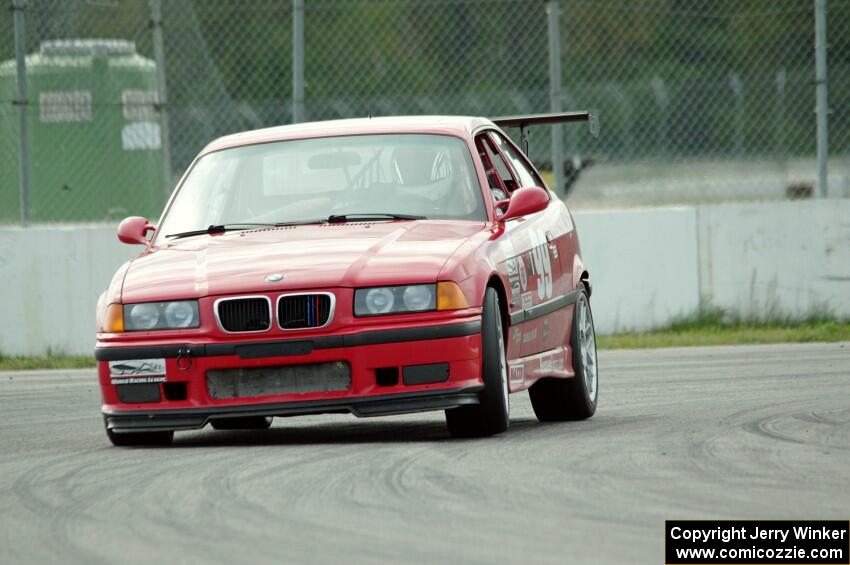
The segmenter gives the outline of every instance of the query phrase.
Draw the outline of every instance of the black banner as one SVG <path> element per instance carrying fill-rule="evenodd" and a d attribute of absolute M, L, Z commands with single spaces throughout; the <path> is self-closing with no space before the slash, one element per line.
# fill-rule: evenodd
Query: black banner
<path fill-rule="evenodd" d="M 817 565 L 850 565 L 850 521 L 718 521 L 684 520 L 665 522 L 665 564 L 670 565 L 701 565 L 705 564 L 764 565 L 782 564 Z"/>

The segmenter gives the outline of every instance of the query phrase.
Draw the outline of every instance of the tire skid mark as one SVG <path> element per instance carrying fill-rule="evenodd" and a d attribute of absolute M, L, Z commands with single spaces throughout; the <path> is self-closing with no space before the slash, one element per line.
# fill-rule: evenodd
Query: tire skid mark
<path fill-rule="evenodd" d="M 624 367 L 611 369 L 602 352 L 603 402 L 592 421 L 542 425 L 536 422 L 526 394 L 512 397 L 512 428 L 502 436 L 478 440 L 448 440 L 441 413 L 366 420 L 331 415 L 279 420 L 268 433 L 202 431 L 178 434 L 172 449 L 108 449 L 96 411 L 97 389 L 23 383 L 37 393 L 2 397 L 16 425 L 0 428 L 0 441 L 9 457 L 0 466 L 0 543 L 0 561 L 134 562 L 171 561 L 176 554 L 192 562 L 333 562 L 382 563 L 450 561 L 477 564 L 500 562 L 562 563 L 565 555 L 577 563 L 659 562 L 658 529 L 665 518 L 785 517 L 800 513 L 841 514 L 850 503 L 846 471 L 850 465 L 846 359 L 838 360 L 824 348 L 741 349 L 734 355 L 717 351 L 692 353 L 702 364 L 639 367 L 643 361 L 676 357 L 664 351 L 619 356 Z M 758 362 L 714 364 L 724 354 L 730 360 L 748 356 Z M 799 359 L 806 359 L 806 368 L 797 369 Z"/>
<path fill-rule="evenodd" d="M 287 501 L 287 512 L 283 519 L 282 527 L 287 527 L 287 522 L 294 522 L 292 526 L 302 529 L 306 526 L 325 535 L 352 533 L 351 529 L 344 524 L 345 520 L 336 520 L 330 524 L 326 518 L 314 516 L 316 508 L 327 508 L 328 504 L 344 511 L 350 506 L 352 515 L 365 511 L 387 512 L 393 510 L 392 505 L 386 503 L 367 505 L 356 488 L 357 484 L 383 484 L 368 475 L 374 475 L 374 465 L 382 463 L 381 452 L 368 454 L 353 452 L 350 446 L 334 446 L 332 456 L 322 456 L 311 462 L 291 467 L 285 476 L 292 496 Z M 249 484 L 239 479 L 233 493 L 250 491 L 253 486 L 258 491 L 269 491 L 260 484 Z M 268 512 L 274 512 L 277 500 L 272 497 L 256 502 L 267 507 Z M 250 472 L 261 483 L 268 480 L 268 475 L 255 468 Z M 372 497 L 379 501 L 394 498 L 383 495 Z M 373 480 L 363 480 L 361 471 L 366 471 L 365 476 Z M 280 506 L 275 509 L 280 514 Z"/>
<path fill-rule="evenodd" d="M 850 450 L 850 443 L 840 443 L 831 441 L 842 429 L 842 425 L 846 430 L 850 429 L 850 408 L 842 411 L 837 410 L 833 412 L 843 412 L 844 417 L 828 418 L 820 415 L 818 410 L 791 414 L 784 414 L 766 418 L 751 423 L 750 427 L 751 431 L 776 440 L 803 445 L 815 445 L 824 448 L 844 450 Z"/>
<path fill-rule="evenodd" d="M 705 475 L 726 477 L 727 482 L 736 483 L 745 482 L 755 488 L 779 488 L 799 490 L 800 481 L 807 478 L 818 485 L 815 489 L 828 489 L 832 485 L 846 484 L 846 473 L 818 463 L 824 451 L 826 441 L 838 431 L 836 427 L 822 422 L 818 429 L 807 428 L 806 422 L 812 419 L 812 415 L 830 404 L 841 402 L 833 397 L 813 395 L 774 403 L 764 408 L 740 411 L 722 420 L 719 426 L 708 431 L 698 430 L 693 432 L 691 456 L 694 465 Z M 833 442 L 828 448 L 846 452 L 849 448 L 845 439 L 844 445 Z"/>
<path fill-rule="evenodd" d="M 87 466 L 84 461 L 89 452 L 51 459 L 29 469 L 15 480 L 12 489 L 12 494 L 22 507 L 35 515 L 42 516 L 49 533 L 43 537 L 42 541 L 53 554 L 81 562 L 93 563 L 108 562 L 99 555 L 87 548 L 80 545 L 77 533 L 81 525 L 96 522 L 88 512 L 97 502 L 97 498 L 85 496 L 85 488 L 80 488 L 79 479 L 87 473 Z"/>

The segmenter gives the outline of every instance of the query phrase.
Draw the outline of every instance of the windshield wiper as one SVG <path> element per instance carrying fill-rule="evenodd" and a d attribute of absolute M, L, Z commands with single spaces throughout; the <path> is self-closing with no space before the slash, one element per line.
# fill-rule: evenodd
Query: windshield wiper
<path fill-rule="evenodd" d="M 424 216 L 404 214 L 382 213 L 353 213 L 351 214 L 330 215 L 326 220 L 330 223 L 346 222 L 350 220 L 359 220 L 364 221 L 388 219 L 393 220 L 421 220 L 428 219 Z"/>
<path fill-rule="evenodd" d="M 272 226 L 277 227 L 297 226 L 301 225 L 323 224 L 328 221 L 324 219 L 309 219 L 307 220 L 303 220 L 285 221 L 277 222 Z"/>
<path fill-rule="evenodd" d="M 204 229 L 193 230 L 189 231 L 165 235 L 169 238 L 180 238 L 198 235 L 223 233 L 229 231 L 245 230 L 257 227 L 275 227 L 277 224 L 265 223 L 230 223 L 226 224 L 211 225 Z"/>
<path fill-rule="evenodd" d="M 204 229 L 193 230 L 189 231 L 166 235 L 166 237 L 175 239 L 206 234 L 214 234 L 234 231 L 245 230 L 262 227 L 280 227 L 326 223 L 329 220 L 321 219 L 312 219 L 308 220 L 286 221 L 271 223 L 234 223 L 211 225 Z"/>
<path fill-rule="evenodd" d="M 165 237 L 176 239 L 206 234 L 216 234 L 231 231 L 246 230 L 259 227 L 279 227 L 328 223 L 342 223 L 352 220 L 368 221 L 373 220 L 421 220 L 427 218 L 424 216 L 401 214 L 377 213 L 354 213 L 352 214 L 332 215 L 325 219 L 316 219 L 270 223 L 239 223 L 217 224 L 211 225 L 204 229 L 194 230 L 165 235 Z"/>

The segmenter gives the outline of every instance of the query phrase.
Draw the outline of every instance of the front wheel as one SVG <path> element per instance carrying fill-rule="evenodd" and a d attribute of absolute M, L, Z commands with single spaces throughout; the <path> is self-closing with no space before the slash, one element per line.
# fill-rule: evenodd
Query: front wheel
<path fill-rule="evenodd" d="M 472 437 L 494 435 L 506 431 L 509 424 L 509 397 L 507 363 L 502 319 L 497 295 L 495 289 L 488 287 L 485 294 L 481 333 L 482 341 L 482 378 L 485 386 L 478 405 L 469 405 L 450 409 L 445 412 L 449 433 L 455 437 Z"/>
<path fill-rule="evenodd" d="M 536 382 L 529 390 L 532 406 L 539 421 L 562 421 L 587 419 L 594 415 L 598 399 L 598 369 L 594 325 L 588 297 L 582 285 L 574 310 L 570 342 L 572 353 L 573 368 L 576 375 L 572 378 L 543 378 Z"/>

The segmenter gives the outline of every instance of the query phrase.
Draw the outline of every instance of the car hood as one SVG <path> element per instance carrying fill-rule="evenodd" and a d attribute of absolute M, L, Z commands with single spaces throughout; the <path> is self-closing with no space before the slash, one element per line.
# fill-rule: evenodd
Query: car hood
<path fill-rule="evenodd" d="M 127 270 L 122 289 L 122 302 L 149 301 L 254 292 L 337 287 L 358 287 L 419 282 L 434 282 L 446 261 L 461 244 L 484 227 L 484 223 L 463 221 L 430 221 L 326 224 L 272 228 L 213 235 L 204 235 L 168 242 L 134 259 Z M 266 282 L 266 276 L 281 273 L 285 278 L 279 282 Z"/>

